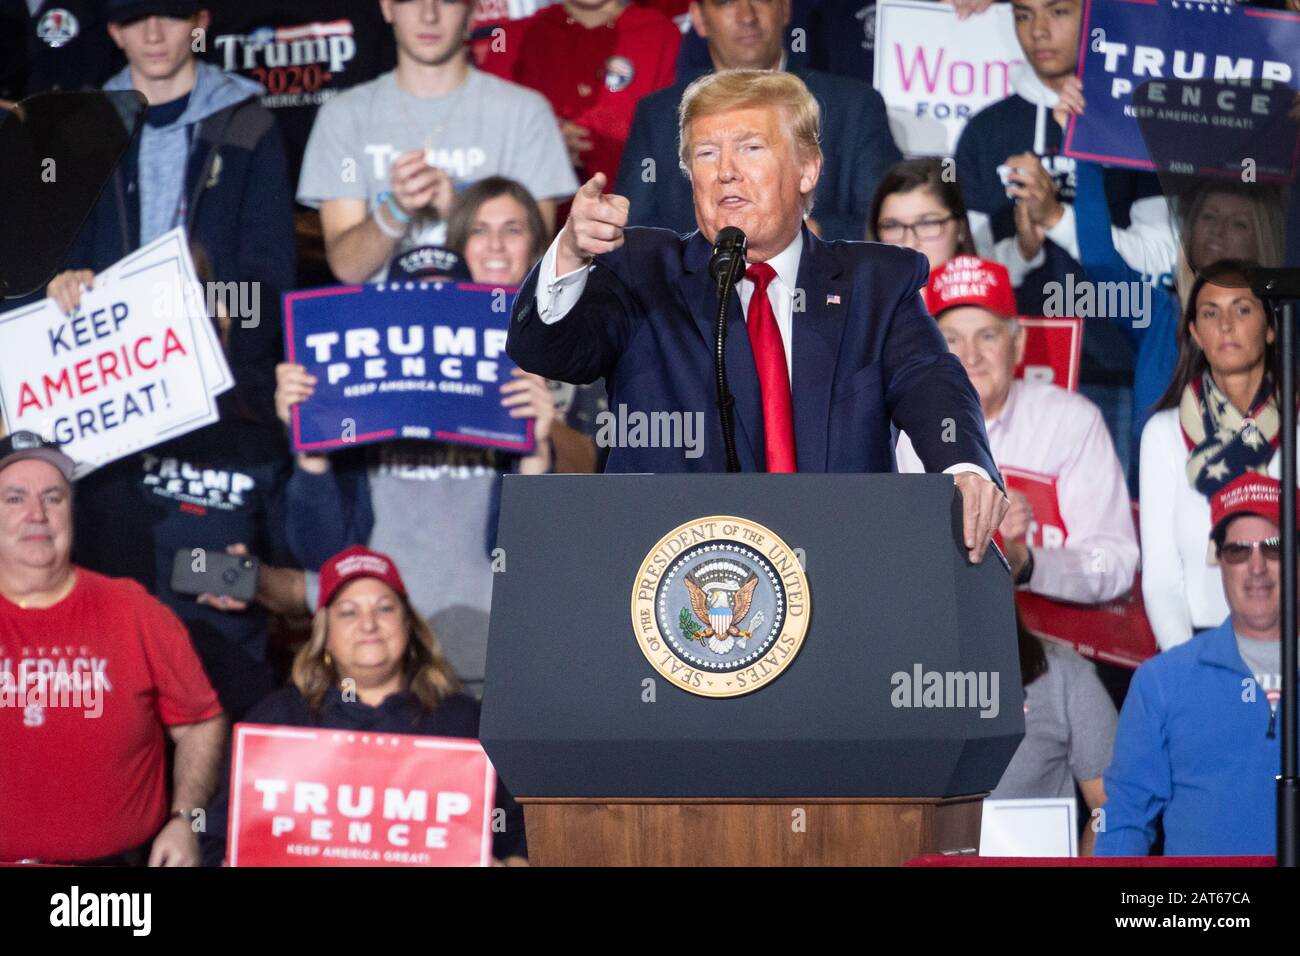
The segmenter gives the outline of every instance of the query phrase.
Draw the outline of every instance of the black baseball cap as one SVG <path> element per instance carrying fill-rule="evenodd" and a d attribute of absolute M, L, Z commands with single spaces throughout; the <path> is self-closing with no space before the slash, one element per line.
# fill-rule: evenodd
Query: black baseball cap
<path fill-rule="evenodd" d="M 191 17 L 205 7 L 199 0 L 109 0 L 108 9 L 108 21 L 117 24 L 129 23 L 150 16 L 160 16 L 184 19 Z"/>
<path fill-rule="evenodd" d="M 389 281 L 424 279 L 446 279 L 452 281 L 471 281 L 471 274 L 467 265 L 461 256 L 449 248 L 425 245 L 411 249 L 391 259 L 387 277 Z"/>
<path fill-rule="evenodd" d="M 0 439 L 0 471 L 12 464 L 22 460 L 33 459 L 44 461 L 56 467 L 68 482 L 72 482 L 75 469 L 75 462 L 61 450 L 60 444 L 46 441 L 38 434 L 28 431 L 19 431 Z"/>

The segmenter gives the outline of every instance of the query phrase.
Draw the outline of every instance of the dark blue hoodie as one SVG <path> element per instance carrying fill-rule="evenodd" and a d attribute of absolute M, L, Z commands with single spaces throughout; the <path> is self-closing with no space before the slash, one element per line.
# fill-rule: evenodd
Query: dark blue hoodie
<path fill-rule="evenodd" d="M 151 105 L 139 137 L 132 143 L 81 230 L 66 259 L 64 268 L 89 268 L 99 272 L 174 226 L 184 224 L 192 241 L 201 246 L 209 260 L 214 282 L 259 283 L 256 318 L 234 315 L 229 361 L 248 404 L 273 423 L 274 367 L 281 354 L 280 296 L 295 285 L 296 256 L 293 226 L 293 191 L 289 184 L 283 139 L 273 117 L 260 103 L 261 86 L 200 61 L 194 86 L 189 94 L 172 103 Z M 104 85 L 106 90 L 131 89 L 129 66 Z M 241 293 L 241 304 L 253 304 Z"/>

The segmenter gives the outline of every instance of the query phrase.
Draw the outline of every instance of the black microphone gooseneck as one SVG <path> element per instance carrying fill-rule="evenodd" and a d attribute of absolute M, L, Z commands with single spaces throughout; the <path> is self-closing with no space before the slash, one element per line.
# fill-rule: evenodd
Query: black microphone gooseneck
<path fill-rule="evenodd" d="M 728 226 L 720 230 L 716 236 L 709 266 L 710 275 L 718 285 L 718 304 L 715 328 L 714 357 L 716 388 L 728 473 L 740 472 L 740 467 L 735 443 L 734 400 L 728 386 L 725 361 L 726 314 L 731 288 L 743 273 L 747 246 L 747 237 L 739 228 Z"/>

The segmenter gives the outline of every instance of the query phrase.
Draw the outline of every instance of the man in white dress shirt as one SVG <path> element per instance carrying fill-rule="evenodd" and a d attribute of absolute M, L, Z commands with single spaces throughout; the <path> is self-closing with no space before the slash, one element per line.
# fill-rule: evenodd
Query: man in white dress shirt
<path fill-rule="evenodd" d="M 998 529 L 1018 586 L 1050 598 L 1079 603 L 1099 603 L 1119 597 L 1132 587 L 1139 552 L 1124 475 L 1099 410 L 1084 397 L 1049 383 L 1019 381 L 1013 375 L 1024 354 L 1025 332 L 1015 316 L 1015 300 L 1006 268 L 995 262 L 960 255 L 935 271 L 926 288 L 924 298 L 952 352 L 958 356 L 978 393 L 994 459 L 1007 484 L 1011 507 Z M 899 472 L 925 472 L 908 436 L 902 434 L 895 449 Z"/>

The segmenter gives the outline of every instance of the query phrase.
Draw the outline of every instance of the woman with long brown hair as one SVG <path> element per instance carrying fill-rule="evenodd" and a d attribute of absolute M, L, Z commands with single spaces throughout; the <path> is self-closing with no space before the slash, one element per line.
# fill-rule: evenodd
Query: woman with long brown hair
<path fill-rule="evenodd" d="M 1180 183 L 1177 194 L 1170 192 L 1175 238 L 1168 261 L 1158 265 L 1148 262 L 1148 271 L 1142 273 L 1128 263 L 1134 255 L 1121 255 L 1122 231 L 1115 227 L 1106 198 L 1102 166 L 1081 160 L 1076 166 L 1075 235 L 1087 280 L 1097 287 L 1143 289 L 1143 295 L 1131 295 L 1129 314 L 1109 317 L 1120 326 L 1135 354 L 1130 447 L 1137 451 L 1143 429 L 1169 385 L 1178 359 L 1177 329 L 1195 279 L 1222 260 L 1243 260 L 1266 266 L 1281 266 L 1285 245 L 1284 199 L 1275 185 L 1215 177 L 1188 177 L 1164 182 L 1167 190 Z M 1072 77 L 1061 91 L 1061 101 L 1054 114 L 1063 126 L 1070 114 L 1082 115 L 1084 108 L 1081 83 Z"/>
<path fill-rule="evenodd" d="M 1217 569 L 1207 564 L 1206 547 L 1210 527 L 1209 498 L 1247 470 L 1277 474 L 1280 421 L 1277 393 L 1278 373 L 1273 319 L 1251 290 L 1248 278 L 1252 263 L 1225 259 L 1193 280 L 1177 331 L 1178 354 L 1173 377 L 1142 433 L 1140 456 L 1142 583 L 1146 612 L 1162 650 L 1189 640 L 1196 631 L 1221 624 L 1229 613 Z"/>

